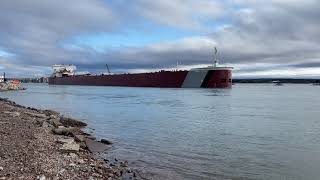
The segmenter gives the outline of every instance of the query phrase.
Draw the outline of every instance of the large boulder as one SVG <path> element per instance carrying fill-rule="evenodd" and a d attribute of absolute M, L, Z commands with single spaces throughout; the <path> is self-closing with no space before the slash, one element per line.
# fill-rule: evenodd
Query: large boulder
<path fill-rule="evenodd" d="M 62 126 L 58 126 L 60 127 L 53 129 L 53 133 L 59 135 L 68 135 L 72 134 L 72 133 L 74 130 L 74 128 L 67 128 Z"/>
<path fill-rule="evenodd" d="M 15 117 L 19 117 L 20 116 L 20 112 L 14 112 L 8 111 L 4 111 L 1 113 L 5 114 Z"/>
<path fill-rule="evenodd" d="M 60 143 L 61 144 L 67 144 L 65 143 L 70 144 L 71 144 L 75 142 L 73 138 L 59 138 L 56 142 Z"/>
<path fill-rule="evenodd" d="M 80 145 L 75 142 L 73 138 L 68 138 L 64 137 L 66 138 L 60 138 L 56 141 L 59 143 L 63 144 L 61 148 L 59 149 L 63 152 L 70 153 L 75 153 L 79 151 L 80 149 Z"/>
<path fill-rule="evenodd" d="M 73 134 L 74 139 L 79 142 L 84 142 L 86 138 L 86 136 L 77 134 Z"/>
<path fill-rule="evenodd" d="M 63 152 L 70 153 L 75 153 L 79 152 L 80 148 L 80 145 L 74 142 L 72 143 L 67 143 L 63 144 L 63 146 L 59 149 Z"/>
<path fill-rule="evenodd" d="M 23 113 L 33 117 L 42 118 L 47 118 L 46 114 L 35 113 L 26 111 L 26 112 Z"/>
<path fill-rule="evenodd" d="M 107 145 L 109 145 L 114 144 L 109 140 L 105 139 L 101 139 L 100 142 L 106 144 Z"/>
<path fill-rule="evenodd" d="M 100 142 L 95 141 L 87 138 L 85 141 L 87 147 L 90 152 L 94 153 L 98 153 L 103 152 L 109 148 L 110 147 Z"/>
<path fill-rule="evenodd" d="M 50 124 L 54 126 L 55 127 L 63 126 L 63 124 L 58 120 L 60 119 L 51 119 L 49 120 L 48 120 Z"/>
<path fill-rule="evenodd" d="M 42 112 L 48 116 L 52 117 L 50 118 L 55 118 L 59 117 L 60 112 L 59 114 L 58 112 L 51 110 L 43 110 Z"/>
<path fill-rule="evenodd" d="M 60 121 L 64 126 L 69 127 L 69 126 L 72 127 L 83 127 L 87 126 L 87 124 L 83 122 L 70 118 L 68 118 L 61 116 L 60 119 Z"/>

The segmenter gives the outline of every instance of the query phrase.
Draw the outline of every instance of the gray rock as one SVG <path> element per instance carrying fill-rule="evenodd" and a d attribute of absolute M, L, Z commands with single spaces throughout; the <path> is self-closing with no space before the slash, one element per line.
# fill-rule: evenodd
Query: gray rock
<path fill-rule="evenodd" d="M 78 157 L 78 155 L 74 153 L 70 153 L 69 156 L 73 159 L 79 158 Z"/>
<path fill-rule="evenodd" d="M 128 162 L 126 161 L 122 162 L 120 162 L 120 166 L 123 167 L 128 167 Z"/>
<path fill-rule="evenodd" d="M 82 159 L 79 159 L 78 162 L 80 164 L 84 164 L 86 162 Z"/>
<path fill-rule="evenodd" d="M 3 171 L 5 169 L 2 167 L 0 167 L 0 171 Z"/>
<path fill-rule="evenodd" d="M 85 140 L 85 136 L 83 135 L 79 135 L 75 134 L 73 135 L 76 141 L 80 142 L 84 142 Z"/>
<path fill-rule="evenodd" d="M 96 140 L 96 137 L 90 135 L 86 137 L 87 139 Z"/>
<path fill-rule="evenodd" d="M 42 126 L 42 125 L 44 121 L 43 119 L 36 119 L 35 121 L 37 125 Z"/>
<path fill-rule="evenodd" d="M 39 176 L 36 178 L 39 180 L 46 180 L 46 177 L 43 175 Z"/>
<path fill-rule="evenodd" d="M 57 119 L 51 119 L 49 120 L 50 124 L 51 124 L 55 127 L 63 126 L 63 124 Z"/>
<path fill-rule="evenodd" d="M 1 113 L 7 114 L 14 117 L 19 117 L 21 114 L 18 112 L 17 112 L 4 111 Z"/>
<path fill-rule="evenodd" d="M 67 126 L 74 127 L 83 127 L 87 126 L 87 124 L 83 122 L 70 118 L 67 118 L 63 116 L 60 117 L 60 121 L 64 126 L 69 127 Z"/>
<path fill-rule="evenodd" d="M 58 119 L 58 116 L 54 115 L 50 115 L 50 118 L 53 119 Z"/>
<path fill-rule="evenodd" d="M 71 134 L 74 129 L 72 128 L 67 128 L 62 126 L 58 126 L 60 127 L 54 129 L 53 132 L 58 135 L 67 135 Z"/>
<path fill-rule="evenodd" d="M 101 139 L 100 142 L 106 144 L 107 145 L 109 145 L 114 144 L 112 142 L 106 139 Z"/>
<path fill-rule="evenodd" d="M 100 142 L 95 141 L 90 139 L 86 139 L 86 141 L 85 139 L 86 145 L 89 151 L 93 153 L 103 152 L 109 148 L 110 147 Z"/>
<path fill-rule="evenodd" d="M 26 114 L 34 117 L 42 118 L 46 118 L 48 117 L 44 114 L 37 113 L 27 112 L 23 112 Z"/>
<path fill-rule="evenodd" d="M 80 145 L 80 146 L 82 149 L 86 149 L 87 147 L 85 142 L 81 142 Z"/>
<path fill-rule="evenodd" d="M 63 144 L 67 144 L 65 143 L 70 144 L 71 144 L 75 142 L 73 138 L 59 138 L 56 142 Z"/>
<path fill-rule="evenodd" d="M 70 153 L 75 153 L 79 152 L 80 146 L 79 144 L 73 143 L 66 143 L 59 149 L 63 152 Z"/>
<path fill-rule="evenodd" d="M 58 173 L 60 175 L 62 175 L 66 170 L 65 169 L 61 169 Z"/>
<path fill-rule="evenodd" d="M 67 128 L 63 127 L 58 127 L 60 128 L 56 128 L 52 131 L 56 134 L 59 135 L 66 135 L 68 132 Z"/>
<path fill-rule="evenodd" d="M 49 128 L 50 126 L 50 124 L 45 121 L 42 123 L 42 127 L 45 128 Z"/>

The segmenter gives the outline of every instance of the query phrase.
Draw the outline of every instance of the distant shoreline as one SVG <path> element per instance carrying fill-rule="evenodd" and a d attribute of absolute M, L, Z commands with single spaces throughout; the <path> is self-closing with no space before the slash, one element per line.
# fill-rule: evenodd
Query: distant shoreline
<path fill-rule="evenodd" d="M 259 78 L 245 79 L 235 78 L 234 80 L 233 78 L 233 83 L 274 83 L 272 82 L 277 81 L 281 83 L 285 83 L 300 84 L 311 84 L 320 83 L 320 79 L 302 79 L 284 78 Z"/>

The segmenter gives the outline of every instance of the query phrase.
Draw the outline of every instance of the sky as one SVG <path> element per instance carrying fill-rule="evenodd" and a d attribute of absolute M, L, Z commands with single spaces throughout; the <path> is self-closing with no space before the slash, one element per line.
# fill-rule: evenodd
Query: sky
<path fill-rule="evenodd" d="M 213 61 L 214 47 L 218 47 L 218 58 L 221 66 L 234 66 L 234 77 L 239 78 L 282 77 L 305 78 L 320 78 L 320 0 L 314 0 L 160 0 L 53 0 L 0 0 L 0 71 L 6 72 L 10 77 L 32 77 L 49 76 L 52 72 L 52 64 L 73 64 L 77 66 L 79 71 L 85 71 L 99 74 L 105 72 L 107 63 L 113 72 L 138 72 L 153 71 L 161 69 L 175 69 L 178 62 L 180 70 L 210 65 Z"/>

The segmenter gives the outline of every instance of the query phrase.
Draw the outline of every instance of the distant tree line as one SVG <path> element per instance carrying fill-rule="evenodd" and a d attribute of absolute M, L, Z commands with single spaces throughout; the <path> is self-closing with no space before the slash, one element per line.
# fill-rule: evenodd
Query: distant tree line
<path fill-rule="evenodd" d="M 236 83 L 272 83 L 276 81 L 282 83 L 290 83 L 303 84 L 307 84 L 320 83 L 320 79 L 301 79 L 283 78 L 258 78 L 254 79 L 233 79 L 233 82 Z"/>
<path fill-rule="evenodd" d="M 48 78 L 46 77 L 42 77 L 38 78 L 21 78 L 17 79 L 19 80 L 23 83 L 48 83 Z"/>

